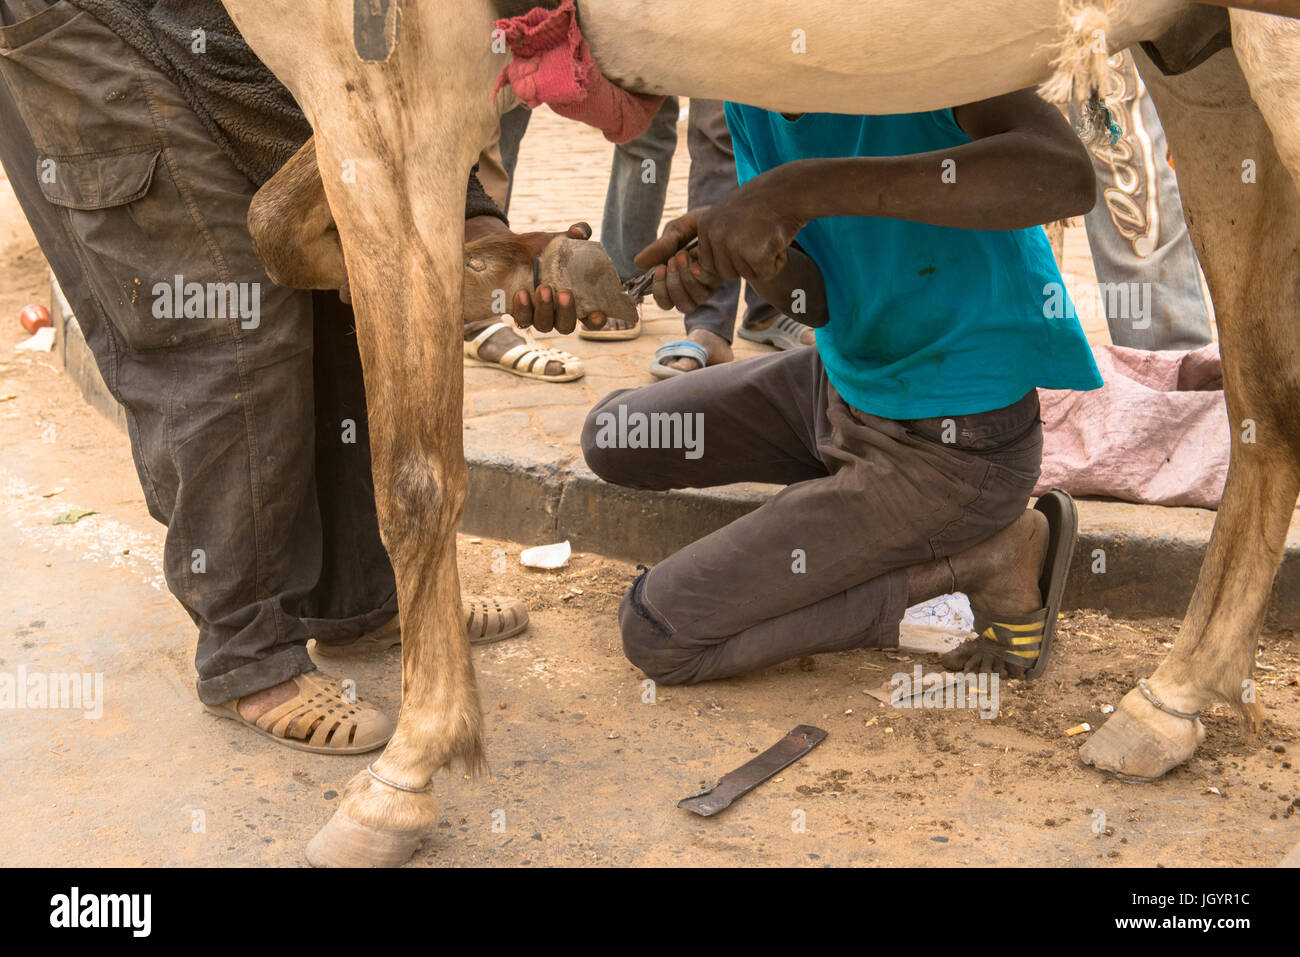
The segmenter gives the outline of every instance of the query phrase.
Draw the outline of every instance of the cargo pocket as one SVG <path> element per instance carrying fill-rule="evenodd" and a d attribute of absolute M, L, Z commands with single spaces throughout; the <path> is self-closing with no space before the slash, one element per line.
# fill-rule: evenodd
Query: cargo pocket
<path fill-rule="evenodd" d="M 42 192 L 47 200 L 57 205 L 76 210 L 99 210 L 131 203 L 144 197 L 150 187 L 161 149 L 153 144 L 142 149 L 128 149 L 105 155 L 86 155 L 60 158 L 38 153 L 38 176 Z"/>
<path fill-rule="evenodd" d="M 9 88 L 37 149 L 37 168 L 33 171 L 46 201 L 65 209 L 88 279 L 108 323 L 128 348 L 138 351 L 194 345 L 231 338 L 238 326 L 238 289 L 232 301 L 226 268 L 171 176 L 151 99 L 151 86 L 170 82 L 98 20 L 62 0 L 44 11 L 0 31 L 0 77 Z M 201 302 L 184 291 L 202 289 Z M 221 310 L 209 308 L 209 299 L 220 299 Z"/>
<path fill-rule="evenodd" d="M 249 297 L 248 283 L 233 284 L 212 252 L 205 234 L 195 223 L 164 162 L 159 146 L 105 154 L 55 158 L 55 178 L 40 185 L 46 200 L 65 208 L 92 287 L 112 327 L 129 348 L 139 352 L 229 340 L 235 336 L 241 308 Z"/>

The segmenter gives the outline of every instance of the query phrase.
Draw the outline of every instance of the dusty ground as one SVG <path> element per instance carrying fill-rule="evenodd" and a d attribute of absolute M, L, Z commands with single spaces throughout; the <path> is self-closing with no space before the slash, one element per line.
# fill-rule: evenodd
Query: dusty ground
<path fill-rule="evenodd" d="M 788 664 L 743 679 L 686 688 L 658 688 L 655 704 L 643 703 L 642 676 L 621 656 L 613 614 L 633 567 L 582 553 L 560 572 L 532 573 L 518 566 L 519 544 L 461 537 L 460 557 L 467 589 L 523 596 L 534 610 L 533 629 L 518 639 L 476 651 L 493 774 L 479 783 L 448 774 L 436 780 L 444 815 L 415 864 L 1115 864 L 1226 865 L 1275 863 L 1300 837 L 1300 686 L 1300 646 L 1292 636 L 1265 635 L 1260 673 L 1270 726 L 1254 740 L 1222 709 L 1208 715 L 1209 740 L 1191 763 L 1154 785 L 1126 785 L 1078 765 L 1075 752 L 1086 737 L 1063 734 L 1078 722 L 1102 723 L 1100 710 L 1152 669 L 1177 631 L 1175 622 L 1122 622 L 1083 611 L 1064 620 L 1056 664 L 1041 682 L 1003 686 L 1000 717 L 985 721 L 972 711 L 893 711 L 865 694 L 896 672 L 935 665 L 932 657 L 864 650 Z M 18 393 L 0 406 L 0 582 L 0 671 L 102 672 L 105 713 L 95 721 L 61 710 L 1 711 L 0 846 L 12 864 L 300 864 L 304 839 L 328 816 L 340 787 L 365 759 L 310 756 L 275 746 L 201 710 L 193 694 L 193 627 L 156 578 L 160 529 L 144 513 L 125 441 L 82 405 L 69 384 L 40 358 L 10 358 L 11 326 L 0 341 L 0 395 Z M 809 756 L 714 819 L 698 819 L 674 805 L 802 722 L 821 726 L 830 737 Z M 398 658 L 394 651 L 335 672 L 356 679 L 361 694 L 390 709 L 399 702 Z M 73 526 L 49 523 L 73 505 L 97 511 Z M 1098 809 L 1105 814 L 1106 833 L 1093 833 Z M 504 811 L 505 832 L 491 829 L 497 810 Z M 490 569 L 504 549 L 506 572 Z"/>
<path fill-rule="evenodd" d="M 533 629 L 516 640 L 475 651 L 487 724 L 492 776 L 477 782 L 446 774 L 435 781 L 443 815 L 414 864 L 534 864 L 1255 865 L 1275 863 L 1300 837 L 1300 643 L 1291 635 L 1264 635 L 1259 677 L 1269 721 L 1264 735 L 1252 739 L 1223 708 L 1206 716 L 1210 737 L 1192 762 L 1153 785 L 1126 785 L 1078 765 L 1076 751 L 1087 736 L 1066 737 L 1066 727 L 1102 721 L 1101 711 L 1152 669 L 1176 634 L 1176 622 L 1117 622 L 1083 611 L 1063 621 L 1056 662 L 1044 680 L 1003 686 L 1000 717 L 985 721 L 972 711 L 894 711 L 865 694 L 896 672 L 937 664 L 931 656 L 864 651 L 787 664 L 743 679 L 687 688 L 658 688 L 654 704 L 643 703 L 642 677 L 620 654 L 613 611 L 634 570 L 631 565 L 581 553 L 560 573 L 529 573 L 517 564 L 521 544 L 461 538 L 461 567 L 467 590 L 520 595 L 533 607 Z M 23 303 L 47 300 L 45 266 L 4 196 L 0 208 L 0 399 L 0 485 L 0 672 L 98 672 L 104 676 L 104 715 L 91 721 L 69 710 L 0 710 L 0 846 L 7 864 L 293 865 L 303 862 L 303 842 L 330 814 L 342 785 L 367 759 L 315 756 L 285 749 L 201 711 L 193 692 L 193 625 L 162 587 L 158 569 L 160 529 L 145 513 L 125 438 L 87 408 L 47 355 L 11 352 L 24 334 L 13 319 Z M 816 751 L 717 817 L 703 820 L 675 807 L 675 801 L 704 787 L 802 722 L 821 726 L 830 736 Z M 333 671 L 356 679 L 361 695 L 391 710 L 399 703 L 398 657 L 394 652 Z M 97 512 L 74 525 L 50 524 L 74 505 Z M 491 571 L 498 548 L 506 552 L 506 571 Z"/>

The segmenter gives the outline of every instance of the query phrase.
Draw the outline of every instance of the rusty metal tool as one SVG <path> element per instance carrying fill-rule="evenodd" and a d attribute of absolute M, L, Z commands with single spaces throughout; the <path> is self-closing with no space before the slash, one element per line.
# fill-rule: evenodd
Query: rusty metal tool
<path fill-rule="evenodd" d="M 677 806 L 705 817 L 711 816 L 730 806 L 734 801 L 805 755 L 827 737 L 827 731 L 811 726 L 800 724 L 774 745 L 740 767 L 724 775 L 713 787 L 679 801 Z"/>
<path fill-rule="evenodd" d="M 624 284 L 624 289 L 628 296 L 632 298 L 633 302 L 638 303 L 648 294 L 653 284 L 654 274 L 658 266 L 654 266 L 641 274 L 628 280 Z M 676 252 L 673 253 L 674 257 L 679 252 L 688 251 L 698 247 L 698 235 L 690 240 Z"/>

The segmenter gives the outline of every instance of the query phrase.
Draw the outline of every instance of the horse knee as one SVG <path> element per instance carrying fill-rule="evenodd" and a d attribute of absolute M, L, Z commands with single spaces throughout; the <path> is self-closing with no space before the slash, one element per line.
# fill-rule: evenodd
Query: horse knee
<path fill-rule="evenodd" d="M 381 519 L 385 519 L 385 542 L 389 549 L 404 555 L 408 550 L 438 541 L 455 532 L 467 493 L 466 472 L 463 461 L 454 464 L 423 456 L 409 455 L 399 460 L 389 472 L 390 478 L 384 491 L 377 488 L 377 497 L 381 505 Z"/>

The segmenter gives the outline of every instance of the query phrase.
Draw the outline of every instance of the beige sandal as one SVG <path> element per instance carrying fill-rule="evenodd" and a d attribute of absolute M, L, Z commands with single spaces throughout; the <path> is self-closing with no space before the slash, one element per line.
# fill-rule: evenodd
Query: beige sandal
<path fill-rule="evenodd" d="M 487 644 L 513 637 L 526 629 L 529 623 L 529 613 L 526 605 L 520 600 L 504 596 L 465 596 L 462 605 L 462 612 L 466 622 L 466 631 L 471 644 Z M 348 641 L 336 643 L 315 642 L 313 651 L 324 657 L 349 657 L 381 651 L 401 645 L 400 619 L 396 617 L 378 628 Z"/>
<path fill-rule="evenodd" d="M 316 639 L 313 650 L 319 655 L 325 657 L 350 657 L 382 651 L 401 645 L 400 616 L 395 616 L 380 627 L 356 637 L 342 642 L 326 643 Z"/>
<path fill-rule="evenodd" d="M 243 717 L 238 710 L 239 698 L 220 705 L 203 705 L 208 712 L 238 721 L 260 734 L 288 747 L 310 752 L 336 754 L 357 754 L 375 750 L 385 745 L 393 734 L 394 725 L 381 711 L 364 706 L 359 698 L 349 704 L 344 699 L 344 690 L 340 681 L 313 672 L 296 675 L 291 679 L 298 687 L 298 695 L 251 721 Z"/>
<path fill-rule="evenodd" d="M 516 635 L 528 628 L 529 616 L 527 606 L 518 599 L 501 596 L 468 596 L 463 603 L 463 611 L 467 620 L 466 628 L 471 646 L 493 643 Z"/>
<path fill-rule="evenodd" d="M 521 377 L 550 382 L 566 382 L 581 378 L 584 374 L 581 360 L 573 354 L 549 347 L 540 347 L 526 341 L 507 350 L 499 359 L 493 360 L 481 358 L 479 353 L 484 343 L 502 329 L 513 329 L 509 323 L 501 321 L 489 325 L 473 338 L 464 342 L 464 356 L 473 364 L 498 367 Z M 557 375 L 549 375 L 545 373 L 546 366 L 553 361 L 561 363 L 564 371 Z"/>
<path fill-rule="evenodd" d="M 637 320 L 631 327 L 624 329 L 590 329 L 581 324 L 576 332 L 580 339 L 593 341 L 627 341 L 634 340 L 640 337 L 642 333 L 642 321 L 638 314 Z"/>

